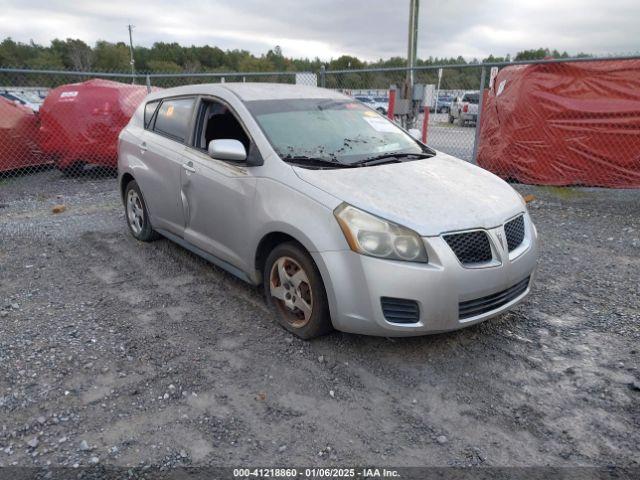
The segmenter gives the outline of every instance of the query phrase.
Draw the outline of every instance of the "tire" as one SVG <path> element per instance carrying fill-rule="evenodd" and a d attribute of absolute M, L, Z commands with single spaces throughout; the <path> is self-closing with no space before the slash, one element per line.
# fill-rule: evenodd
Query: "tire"
<path fill-rule="evenodd" d="M 333 330 L 331 322 L 327 296 L 321 276 L 315 264 L 309 254 L 295 242 L 288 242 L 276 246 L 269 255 L 265 263 L 263 274 L 263 285 L 267 304 L 276 314 L 278 322 L 282 327 L 299 337 L 306 340 L 326 334 Z M 306 313 L 298 305 L 306 305 Z M 276 291 L 278 296 L 273 296 Z"/>
<path fill-rule="evenodd" d="M 449 115 L 448 120 L 450 124 L 453 124 L 455 119 L 454 118 L 451 114 L 450 112 Z"/>
<path fill-rule="evenodd" d="M 148 210 L 141 191 L 136 181 L 132 179 L 125 188 L 124 194 L 125 216 L 129 230 L 133 237 L 144 242 L 149 242 L 159 238 L 159 234 L 153 230 L 149 218 Z"/>
<path fill-rule="evenodd" d="M 82 162 L 75 162 L 67 166 L 63 167 L 58 166 L 58 169 L 62 172 L 63 176 L 68 177 L 75 177 L 79 176 L 83 173 L 84 165 Z"/>
<path fill-rule="evenodd" d="M 381 107 L 377 108 L 377 110 L 380 114 L 385 115 L 387 114 L 385 113 L 387 113 L 385 109 Z"/>

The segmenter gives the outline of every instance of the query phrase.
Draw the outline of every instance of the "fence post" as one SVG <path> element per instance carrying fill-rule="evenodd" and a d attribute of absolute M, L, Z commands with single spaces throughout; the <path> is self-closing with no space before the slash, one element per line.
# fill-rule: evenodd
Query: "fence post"
<path fill-rule="evenodd" d="M 475 136 L 474 141 L 473 152 L 471 162 L 477 165 L 477 161 L 478 145 L 480 137 L 481 121 L 481 117 L 483 106 L 484 89 L 486 72 L 486 67 L 482 65 L 481 73 L 480 90 L 479 94 L 478 111 L 476 121 Z"/>
<path fill-rule="evenodd" d="M 424 106 L 424 112 L 422 128 L 422 136 L 421 134 L 422 143 L 425 144 L 427 143 L 427 136 L 429 117 L 429 106 Z"/>
<path fill-rule="evenodd" d="M 325 65 L 321 65 L 320 70 L 320 85 L 322 88 L 326 88 L 326 69 Z"/>
<path fill-rule="evenodd" d="M 389 101 L 388 106 L 387 117 L 392 121 L 394 121 L 395 109 L 396 94 L 396 90 L 395 86 L 392 86 L 389 91 Z"/>
<path fill-rule="evenodd" d="M 147 93 L 150 93 L 151 91 L 151 79 L 149 75 L 147 73 L 146 77 L 146 81 Z"/>

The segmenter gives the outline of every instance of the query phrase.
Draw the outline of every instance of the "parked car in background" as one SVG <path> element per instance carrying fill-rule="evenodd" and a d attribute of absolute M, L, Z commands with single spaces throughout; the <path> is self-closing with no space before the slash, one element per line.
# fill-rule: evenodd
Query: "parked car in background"
<path fill-rule="evenodd" d="M 0 96 L 15 103 L 16 102 L 21 105 L 26 106 L 34 112 L 38 112 L 41 102 L 36 100 L 40 97 L 32 98 L 27 95 L 5 90 L 6 91 L 0 91 Z"/>
<path fill-rule="evenodd" d="M 453 123 L 457 121 L 459 125 L 463 126 L 468 122 L 474 123 L 477 121 L 479 100 L 479 92 L 468 92 L 463 95 L 455 98 L 452 103 L 449 113 L 449 123 Z"/>
<path fill-rule="evenodd" d="M 147 87 L 131 85 L 102 79 L 95 79 L 84 82 L 64 85 L 56 88 L 49 93 L 40 110 L 41 123 L 39 139 L 42 152 L 53 160 L 58 168 L 66 175 L 76 174 L 86 165 L 96 165 L 113 168 L 117 166 L 117 143 L 118 135 L 147 93 Z"/>
<path fill-rule="evenodd" d="M 451 104 L 454 99 L 454 97 L 450 95 L 440 95 L 438 98 L 436 103 L 431 110 L 432 111 L 438 113 L 449 113 L 451 106 Z"/>
<path fill-rule="evenodd" d="M 33 110 L 19 102 L 0 96 L 0 172 L 27 168 L 48 163 L 41 154 L 36 141 L 39 126 L 38 117 Z"/>
<path fill-rule="evenodd" d="M 253 285 L 261 285 L 280 325 L 302 338 L 311 338 L 334 329 L 357 333 L 390 336 L 420 335 L 457 329 L 478 323 L 512 308 L 529 294 L 537 262 L 537 233 L 521 196 L 502 179 L 476 166 L 425 146 L 391 121 L 341 93 L 302 85 L 245 83 L 182 86 L 149 95 L 119 136 L 119 184 L 129 230 L 136 239 L 147 242 L 161 234 Z"/>
<path fill-rule="evenodd" d="M 388 112 L 388 98 L 384 97 L 377 97 L 357 95 L 353 97 L 359 101 L 365 104 L 369 107 L 375 110 L 384 115 Z"/>

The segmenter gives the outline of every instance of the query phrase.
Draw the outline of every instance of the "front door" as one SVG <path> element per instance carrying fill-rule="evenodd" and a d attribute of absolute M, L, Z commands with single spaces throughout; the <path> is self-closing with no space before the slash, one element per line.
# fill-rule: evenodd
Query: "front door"
<path fill-rule="evenodd" d="M 253 201 L 255 196 L 256 179 L 251 173 L 251 169 L 242 162 L 238 163 L 211 158 L 206 151 L 209 142 L 218 139 L 233 139 L 241 141 L 247 150 L 252 147 L 249 137 L 231 109 L 225 103 L 205 99 L 200 102 L 192 148 L 188 147 L 181 173 L 181 195 L 185 222 L 184 239 L 224 261 L 245 272 L 252 271 L 252 260 L 248 259 L 246 253 L 249 249 L 249 235 Z"/>

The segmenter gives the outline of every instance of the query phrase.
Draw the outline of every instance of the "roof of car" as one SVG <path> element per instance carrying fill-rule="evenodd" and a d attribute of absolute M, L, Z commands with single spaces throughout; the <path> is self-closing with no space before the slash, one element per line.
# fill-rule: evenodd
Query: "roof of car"
<path fill-rule="evenodd" d="M 270 83 L 246 82 L 248 83 L 223 83 L 190 85 L 166 89 L 150 94 L 149 98 L 162 98 L 170 96 L 194 94 L 199 94 L 204 95 L 209 94 L 214 95 L 224 89 L 232 92 L 243 101 L 284 99 L 321 98 L 336 99 L 349 99 L 346 95 L 340 93 L 332 90 L 310 86 L 302 85 Z"/>

